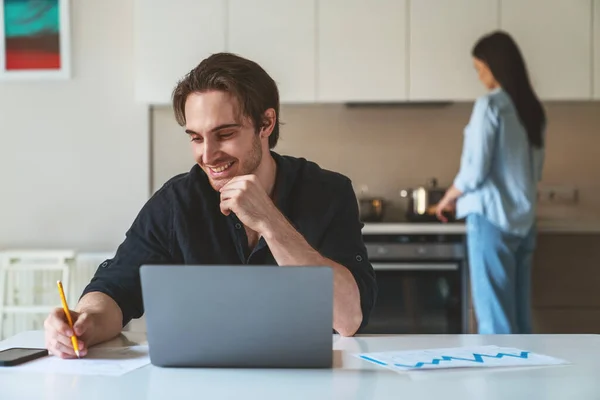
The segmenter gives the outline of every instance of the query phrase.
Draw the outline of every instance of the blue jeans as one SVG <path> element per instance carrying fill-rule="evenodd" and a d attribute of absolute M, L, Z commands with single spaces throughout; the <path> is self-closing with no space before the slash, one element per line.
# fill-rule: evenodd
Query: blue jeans
<path fill-rule="evenodd" d="M 536 245 L 536 230 L 535 225 L 526 236 L 522 237 L 506 233 L 494 225 L 481 215 L 477 214 L 467 215 L 467 241 L 470 271 L 471 292 L 479 334 L 531 334 L 531 273 L 533 253 Z"/>

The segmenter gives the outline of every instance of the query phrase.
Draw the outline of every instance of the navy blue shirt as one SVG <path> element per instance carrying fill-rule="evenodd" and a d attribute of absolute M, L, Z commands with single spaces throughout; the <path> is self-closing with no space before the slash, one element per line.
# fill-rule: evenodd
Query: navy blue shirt
<path fill-rule="evenodd" d="M 140 266 L 145 264 L 242 265 L 278 265 L 262 236 L 254 249 L 249 249 L 247 236 L 243 225 L 233 212 L 227 217 L 220 212 L 220 194 L 212 188 L 204 171 L 196 164 L 189 172 L 175 176 L 163 185 L 147 202 L 137 216 L 113 258 L 102 263 L 81 296 L 93 291 L 105 293 L 116 301 L 123 313 L 123 327 L 133 318 L 139 318 L 144 314 L 139 271 Z M 374 270 L 368 260 L 365 246 L 363 242 L 356 198 L 350 180 L 343 175 L 323 169 L 313 162 L 271 152 L 277 164 L 276 182 L 274 190 L 276 206 L 312 247 L 322 255 L 348 268 L 356 280 L 359 289 L 363 321 L 359 329 L 366 325 L 377 294 Z"/>

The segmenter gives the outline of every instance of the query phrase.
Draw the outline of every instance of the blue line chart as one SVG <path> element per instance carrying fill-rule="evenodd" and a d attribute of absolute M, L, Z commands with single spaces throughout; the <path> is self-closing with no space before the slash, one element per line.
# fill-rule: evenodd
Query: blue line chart
<path fill-rule="evenodd" d="M 414 365 L 408 364 L 394 363 L 393 365 L 398 367 L 411 368 L 421 368 L 427 365 L 439 365 L 443 361 L 452 362 L 453 360 L 460 361 L 465 361 L 477 363 L 485 363 L 484 358 L 490 358 L 499 359 L 505 357 L 511 357 L 523 359 L 527 359 L 530 353 L 531 352 L 525 351 L 521 351 L 520 354 L 516 354 L 504 353 L 500 352 L 495 355 L 480 353 L 472 353 L 473 358 L 469 358 L 449 356 L 442 355 L 440 358 L 435 358 L 429 362 L 418 362 Z"/>
<path fill-rule="evenodd" d="M 380 365 L 387 366 L 387 363 L 384 362 L 373 358 L 362 355 L 359 357 L 362 358 L 366 360 Z"/>

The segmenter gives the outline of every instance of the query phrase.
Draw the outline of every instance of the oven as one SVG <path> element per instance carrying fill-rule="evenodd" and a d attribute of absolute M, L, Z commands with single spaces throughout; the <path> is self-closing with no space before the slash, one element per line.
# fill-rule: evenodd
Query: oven
<path fill-rule="evenodd" d="M 363 234 L 369 259 L 375 270 L 378 287 L 378 294 L 368 324 L 361 333 L 370 334 L 453 334 L 468 333 L 468 282 L 465 234 L 385 234 Z"/>

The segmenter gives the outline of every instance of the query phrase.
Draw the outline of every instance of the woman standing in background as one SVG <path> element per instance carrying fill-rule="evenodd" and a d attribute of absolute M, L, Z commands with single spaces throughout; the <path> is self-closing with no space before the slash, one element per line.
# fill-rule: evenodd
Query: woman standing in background
<path fill-rule="evenodd" d="M 437 207 L 438 218 L 445 220 L 442 211 L 456 202 L 457 218 L 466 217 L 471 289 L 480 334 L 531 333 L 531 269 L 536 236 L 535 218 L 537 193 L 537 184 L 541 179 L 544 157 L 544 143 L 546 120 L 545 112 L 531 86 L 524 61 L 519 48 L 510 36 L 503 32 L 496 32 L 479 39 L 472 52 L 479 79 L 490 92 L 476 100 L 470 120 L 465 130 L 460 169 L 454 181 Z"/>

